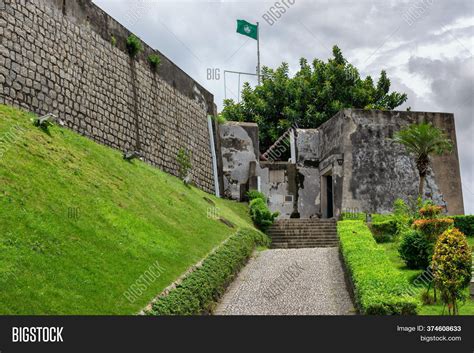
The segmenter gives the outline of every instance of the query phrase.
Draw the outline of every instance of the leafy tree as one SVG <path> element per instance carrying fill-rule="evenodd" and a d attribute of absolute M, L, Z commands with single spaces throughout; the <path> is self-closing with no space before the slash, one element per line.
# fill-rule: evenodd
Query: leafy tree
<path fill-rule="evenodd" d="M 284 63 L 275 70 L 266 67 L 262 68 L 262 85 L 252 88 L 248 83 L 244 84 L 242 92 L 242 102 L 236 103 L 230 99 L 224 100 L 224 108 L 222 114 L 226 120 L 254 122 L 259 124 L 260 138 L 260 146 L 265 150 L 289 128 L 295 124 L 302 128 L 316 128 L 329 119 L 340 110 L 346 108 L 357 108 L 391 110 L 405 102 L 407 98 L 406 94 L 395 92 L 389 93 L 390 87 L 390 81 L 385 71 L 382 71 L 376 86 L 370 76 L 362 80 L 357 69 L 344 58 L 340 49 L 334 45 L 333 50 L 333 57 L 326 62 L 316 59 L 310 64 L 305 58 L 300 59 L 300 69 L 294 76 L 290 78 L 288 64 Z"/>
<path fill-rule="evenodd" d="M 453 145 L 451 141 L 444 133 L 441 129 L 435 127 L 429 123 L 423 123 L 421 124 L 412 124 L 396 133 L 394 137 L 395 141 L 405 146 L 406 150 L 410 153 L 414 155 L 416 162 L 416 167 L 420 176 L 419 184 L 418 197 L 421 198 L 423 197 L 424 182 L 430 165 L 430 155 L 441 155 L 452 151 Z"/>
<path fill-rule="evenodd" d="M 472 276 L 471 271 L 472 266 L 471 251 L 466 239 L 466 236 L 457 229 L 453 228 L 446 231 L 440 236 L 436 244 L 435 250 L 432 263 L 433 272 L 436 287 L 440 289 L 443 302 L 448 305 L 449 314 L 455 315 L 459 313 L 457 301 L 465 299 L 464 289 L 469 285 Z"/>

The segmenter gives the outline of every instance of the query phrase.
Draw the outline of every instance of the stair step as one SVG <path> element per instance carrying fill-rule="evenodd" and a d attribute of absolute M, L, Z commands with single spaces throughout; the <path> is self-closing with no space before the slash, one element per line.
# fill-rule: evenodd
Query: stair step
<path fill-rule="evenodd" d="M 306 248 L 329 247 L 339 247 L 339 238 L 337 232 L 335 220 L 303 219 L 287 219 L 277 221 L 269 228 L 268 233 L 272 240 L 271 248 Z"/>

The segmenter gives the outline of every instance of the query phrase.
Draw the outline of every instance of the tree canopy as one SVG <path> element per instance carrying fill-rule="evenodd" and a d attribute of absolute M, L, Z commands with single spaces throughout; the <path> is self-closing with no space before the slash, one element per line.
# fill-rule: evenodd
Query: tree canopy
<path fill-rule="evenodd" d="M 326 62 L 316 59 L 310 65 L 306 59 L 300 58 L 300 69 L 293 77 L 289 77 L 289 67 L 287 63 L 283 63 L 276 70 L 263 66 L 262 73 L 262 85 L 252 88 L 247 81 L 243 86 L 241 103 L 236 103 L 230 99 L 224 100 L 223 119 L 235 121 L 255 122 L 259 125 L 260 137 L 260 144 L 262 151 L 267 148 L 290 127 L 296 124 L 301 128 L 316 128 L 329 119 L 340 110 L 346 108 L 355 108 L 391 110 L 407 101 L 407 94 L 396 92 L 389 93 L 391 84 L 386 72 L 382 71 L 376 85 L 370 76 L 362 79 L 357 69 L 344 58 L 340 49 L 334 45 L 333 50 L 333 57 Z"/>

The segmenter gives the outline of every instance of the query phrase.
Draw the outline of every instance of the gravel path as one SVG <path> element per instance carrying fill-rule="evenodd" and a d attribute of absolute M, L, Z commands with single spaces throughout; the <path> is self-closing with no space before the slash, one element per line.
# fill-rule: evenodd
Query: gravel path
<path fill-rule="evenodd" d="M 354 305 L 347 290 L 342 266 L 340 261 L 338 248 L 312 248 L 310 249 L 278 249 L 256 252 L 228 289 L 214 312 L 215 315 L 346 315 L 355 313 Z"/>

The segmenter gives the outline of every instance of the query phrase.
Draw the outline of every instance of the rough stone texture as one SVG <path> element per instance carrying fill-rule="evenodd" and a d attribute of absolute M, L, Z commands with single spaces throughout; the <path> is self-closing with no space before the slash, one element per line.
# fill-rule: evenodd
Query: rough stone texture
<path fill-rule="evenodd" d="M 311 249 L 289 249 L 267 250 L 256 254 L 231 285 L 214 312 L 217 315 L 346 315 L 355 313 L 355 309 L 346 285 L 343 268 L 340 261 L 338 248 L 315 248 Z"/>
<path fill-rule="evenodd" d="M 337 218 L 344 212 L 349 210 L 361 212 L 382 213 L 392 212 L 393 202 L 398 198 L 408 200 L 417 196 L 419 179 L 413 157 L 408 155 L 404 147 L 391 140 L 395 132 L 412 123 L 430 122 L 444 131 L 455 144 L 455 149 L 452 153 L 439 157 L 432 157 L 432 167 L 425 183 L 425 196 L 433 199 L 437 204 L 446 206 L 447 214 L 463 214 L 464 212 L 454 118 L 452 114 L 439 113 L 390 111 L 379 111 L 350 109 L 341 111 L 317 129 L 296 129 L 296 165 L 286 162 L 259 162 L 255 169 L 256 175 L 260 177 L 260 189 L 269 197 L 269 206 L 271 210 L 280 212 L 280 220 L 296 216 L 303 218 L 321 217 L 329 218 L 328 206 L 327 177 L 332 176 L 332 192 L 333 216 Z M 225 164 L 227 169 L 223 172 L 238 176 L 236 185 L 246 184 L 249 179 L 249 162 L 257 162 L 251 137 L 246 133 L 239 134 L 235 132 L 239 129 L 244 130 L 239 123 L 228 123 L 223 129 L 234 133 L 221 135 L 222 139 L 232 137 L 223 156 L 224 160 L 233 162 Z M 292 195 L 295 204 L 284 200 Z M 249 155 L 242 159 L 243 151 Z"/>
<path fill-rule="evenodd" d="M 175 158 L 181 147 L 192 151 L 192 180 L 203 190 L 213 192 L 214 185 L 207 116 L 216 112 L 212 96 L 163 55 L 144 44 L 144 51 L 137 59 L 132 61 L 126 51 L 125 42 L 130 32 L 88 0 L 14 0 L 5 0 L 0 16 L 0 103 L 18 106 L 39 114 L 53 113 L 65 122 L 66 126 L 98 142 L 123 151 L 140 149 L 145 161 L 177 176 L 178 165 Z M 158 73 L 153 73 L 146 61 L 148 55 L 154 52 L 158 53 L 162 61 Z M 117 47 L 111 44 L 111 35 L 117 39 Z"/>
<path fill-rule="evenodd" d="M 390 212 L 395 199 L 400 197 L 405 199 L 409 196 L 416 198 L 419 180 L 413 158 L 407 154 L 403 146 L 390 140 L 395 132 L 412 123 L 430 122 L 444 131 L 455 144 L 455 149 L 452 153 L 439 157 L 432 157 L 432 167 L 426 181 L 424 192 L 425 196 L 429 196 L 438 204 L 446 206 L 448 214 L 464 214 L 463 200 L 458 155 L 457 151 L 455 126 L 453 114 L 420 112 L 345 110 L 336 118 L 344 124 L 343 142 L 344 166 L 343 170 L 344 178 L 342 194 L 342 209 L 354 208 L 364 212 Z"/>
<path fill-rule="evenodd" d="M 279 212 L 278 219 L 286 219 L 294 216 L 297 211 L 297 173 L 295 165 L 288 162 L 260 162 L 261 172 L 259 173 L 261 180 L 261 191 L 267 196 L 269 208 L 274 212 Z"/>
<path fill-rule="evenodd" d="M 240 200 L 242 185 L 246 185 L 249 181 L 250 163 L 258 161 L 259 154 L 258 133 L 258 128 L 257 124 L 251 123 L 246 123 L 230 122 L 221 125 L 219 129 L 220 137 L 220 145 L 222 160 L 224 191 L 224 195 L 229 198 L 236 200 Z"/>

